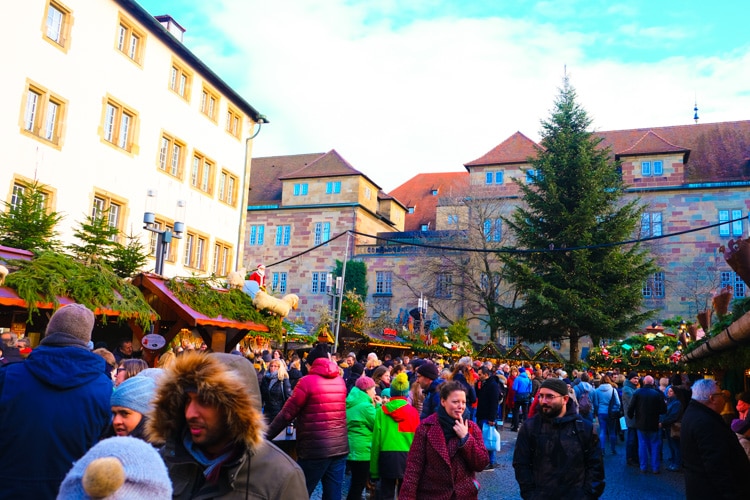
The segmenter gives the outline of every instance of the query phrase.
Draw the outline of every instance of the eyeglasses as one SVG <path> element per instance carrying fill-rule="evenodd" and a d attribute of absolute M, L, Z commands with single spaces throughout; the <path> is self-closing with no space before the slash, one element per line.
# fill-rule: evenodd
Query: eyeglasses
<path fill-rule="evenodd" d="M 553 399 L 565 397 L 566 396 L 560 395 L 542 394 L 538 394 L 538 398 L 540 401 L 549 400 L 553 400 Z"/>
<path fill-rule="evenodd" d="M 127 369 L 124 367 L 118 367 L 116 371 L 118 373 L 122 371 L 124 371 Z"/>
<path fill-rule="evenodd" d="M 713 393 L 710 395 L 711 397 L 716 396 L 721 396 L 723 399 L 724 395 L 722 392 L 715 392 L 717 393 Z"/>

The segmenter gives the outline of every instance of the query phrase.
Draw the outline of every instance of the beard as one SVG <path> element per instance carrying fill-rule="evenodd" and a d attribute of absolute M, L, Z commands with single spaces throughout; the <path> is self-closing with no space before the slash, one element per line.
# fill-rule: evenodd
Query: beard
<path fill-rule="evenodd" d="M 546 418 L 550 419 L 558 417 L 563 413 L 563 404 L 540 404 L 540 411 L 542 415 Z"/>

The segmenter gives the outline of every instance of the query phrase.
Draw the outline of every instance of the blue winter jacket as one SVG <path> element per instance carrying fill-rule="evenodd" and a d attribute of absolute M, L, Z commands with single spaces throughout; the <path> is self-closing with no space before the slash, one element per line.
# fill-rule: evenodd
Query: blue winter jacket
<path fill-rule="evenodd" d="M 520 370 L 519 374 L 514 380 L 513 386 L 514 394 L 514 401 L 521 401 L 528 400 L 530 397 L 532 389 L 532 384 L 531 380 L 528 376 L 527 370 Z"/>
<path fill-rule="evenodd" d="M 0 476 L 0 498 L 44 500 L 56 498 L 59 487 L 73 463 L 85 454 L 98 440 L 109 423 L 111 415 L 110 399 L 112 392 L 112 381 L 104 374 L 106 364 L 103 358 L 69 342 L 58 345 L 43 342 L 42 346 L 35 348 L 25 361 L 7 365 L 0 370 Z"/>

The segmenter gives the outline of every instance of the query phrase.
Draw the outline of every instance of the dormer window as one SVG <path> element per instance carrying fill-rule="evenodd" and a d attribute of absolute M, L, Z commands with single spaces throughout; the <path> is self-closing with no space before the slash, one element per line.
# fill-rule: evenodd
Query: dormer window
<path fill-rule="evenodd" d="M 415 211 L 415 207 L 413 206 L 411 206 L 407 208 L 407 210 L 409 214 L 413 214 Z"/>
<path fill-rule="evenodd" d="M 502 171 L 489 171 L 485 173 L 485 184 L 489 185 L 496 184 L 503 184 L 504 176 Z"/>
<path fill-rule="evenodd" d="M 641 161 L 641 175 L 645 177 L 646 176 L 659 176 L 663 175 L 663 162 L 660 160 L 656 160 L 652 161 Z"/>
<path fill-rule="evenodd" d="M 431 192 L 431 193 L 433 196 L 437 196 L 438 194 L 438 189 L 433 189 Z"/>
<path fill-rule="evenodd" d="M 421 231 L 428 231 L 429 229 L 429 224 L 422 224 L 421 227 Z"/>

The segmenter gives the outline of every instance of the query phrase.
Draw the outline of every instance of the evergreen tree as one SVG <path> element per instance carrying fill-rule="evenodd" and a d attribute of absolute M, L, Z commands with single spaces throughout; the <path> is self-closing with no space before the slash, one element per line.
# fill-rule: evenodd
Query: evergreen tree
<path fill-rule="evenodd" d="M 131 277 L 143 267 L 148 260 L 148 254 L 145 247 L 138 236 L 131 234 L 127 236 L 128 244 L 124 245 L 119 244 L 112 249 L 111 256 L 112 257 L 111 266 L 113 270 L 119 277 L 124 278 Z"/>
<path fill-rule="evenodd" d="M 366 299 L 368 290 L 367 279 L 366 273 L 367 273 L 365 262 L 349 260 L 347 263 L 344 287 L 344 292 L 355 291 L 360 296 L 363 301 Z M 336 264 L 334 272 L 334 277 L 341 277 L 343 270 L 343 262 L 336 259 Z"/>
<path fill-rule="evenodd" d="M 63 216 L 57 212 L 48 210 L 44 186 L 35 181 L 30 184 L 25 184 L 16 193 L 18 201 L 14 204 L 3 202 L 7 210 L 0 212 L 0 245 L 36 252 L 56 249 L 61 244 L 56 239 L 57 233 L 54 229 Z"/>
<path fill-rule="evenodd" d="M 594 340 L 617 337 L 640 326 L 654 312 L 642 309 L 642 285 L 656 269 L 654 262 L 639 244 L 615 245 L 611 243 L 632 239 L 642 211 L 639 200 L 626 201 L 618 162 L 612 160 L 610 150 L 600 147 L 601 140 L 588 131 L 591 121 L 584 109 L 577 104 L 575 91 L 566 76 L 549 119 L 542 122 L 542 141 L 528 173 L 532 183 L 517 182 L 523 194 L 523 202 L 506 221 L 520 249 L 546 249 L 527 253 L 506 253 L 501 256 L 506 268 L 506 279 L 518 290 L 521 301 L 515 308 L 506 308 L 501 316 L 504 328 L 513 334 L 531 341 L 569 338 L 571 363 L 579 362 L 579 338 L 588 335 Z"/>
<path fill-rule="evenodd" d="M 117 248 L 123 246 L 116 240 L 120 233 L 119 229 L 109 223 L 108 211 L 103 211 L 87 217 L 84 222 L 80 222 L 78 227 L 74 231 L 74 236 L 83 244 L 72 244 L 67 247 L 78 260 L 88 265 L 95 264 L 106 265 L 112 269 L 113 253 Z"/>

